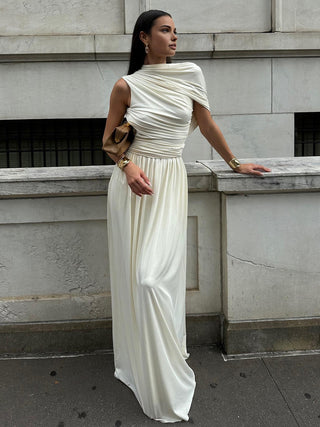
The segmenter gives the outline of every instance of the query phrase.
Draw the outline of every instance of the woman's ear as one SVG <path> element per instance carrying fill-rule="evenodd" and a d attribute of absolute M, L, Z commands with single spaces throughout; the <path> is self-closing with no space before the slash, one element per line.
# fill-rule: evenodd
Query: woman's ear
<path fill-rule="evenodd" d="M 144 31 L 140 31 L 139 37 L 141 41 L 145 44 L 146 44 L 148 40 L 148 36 L 147 35 Z"/>

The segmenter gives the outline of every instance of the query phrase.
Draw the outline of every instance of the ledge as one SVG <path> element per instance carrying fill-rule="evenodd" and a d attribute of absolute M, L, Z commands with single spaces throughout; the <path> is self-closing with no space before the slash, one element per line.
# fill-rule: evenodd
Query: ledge
<path fill-rule="evenodd" d="M 110 177 L 112 172 L 113 166 L 88 166 L 86 167 L 55 167 L 33 168 L 24 168 L 0 169 L 0 198 L 21 197 L 51 197 L 69 195 L 106 194 Z"/>
<path fill-rule="evenodd" d="M 107 194 L 109 182 L 114 166 L 84 166 L 82 167 L 54 167 L 32 168 L 22 168 L 0 169 L 0 198 L 35 197 L 48 197 L 80 195 L 92 195 Z M 186 163 L 188 179 L 189 192 L 195 192 L 212 191 L 213 187 L 213 181 L 212 174 L 209 169 L 199 163 Z"/>
<path fill-rule="evenodd" d="M 284 33 L 277 32 L 273 33 L 251 33 L 215 34 L 215 49 L 213 55 L 216 58 L 241 57 L 270 57 L 316 56 L 320 56 L 320 33 L 315 32 L 305 33 Z"/>
<path fill-rule="evenodd" d="M 52 61 L 103 60 L 128 60 L 131 47 L 131 35 L 108 35 L 98 34 L 96 35 L 76 35 L 72 36 L 68 35 L 44 36 L 0 36 L 0 61 L 5 62 L 28 61 Z M 192 34 L 179 35 L 179 52 L 177 52 L 177 58 L 211 58 L 214 47 L 214 36 L 211 34 L 197 34 L 196 37 Z"/>
<path fill-rule="evenodd" d="M 245 57 L 306 56 L 320 56 L 319 33 L 312 32 L 308 33 L 253 33 L 183 34 L 179 35 L 178 51 L 176 55 L 176 59 L 196 59 Z M 128 60 L 131 44 L 131 35 L 95 34 L 90 35 L 70 35 L 24 36 L 0 36 L 0 61 L 4 62 L 27 61 L 47 61 L 110 60 Z"/>
<path fill-rule="evenodd" d="M 65 60 L 69 61 L 74 60 L 95 60 L 95 48 L 94 35 L 81 35 L 69 36 L 60 36 L 4 36 L 0 37 L 0 61 L 4 62 L 27 61 L 58 61 Z"/>
<path fill-rule="evenodd" d="M 243 163 L 252 163 L 261 164 L 271 169 L 271 172 L 266 173 L 261 177 L 234 173 L 226 164 L 223 160 L 199 160 L 198 162 L 207 167 L 213 174 L 213 191 L 236 194 L 237 193 L 273 193 L 299 191 L 318 191 L 320 188 L 320 156 L 316 157 L 271 158 L 247 159 L 238 159 Z"/>
<path fill-rule="evenodd" d="M 131 35 L 95 35 L 95 51 L 97 60 L 115 60 L 117 59 L 128 60 L 131 47 Z M 183 34 L 179 36 L 178 52 L 175 57 L 178 58 L 211 58 L 214 47 L 214 36 L 211 34 Z"/>
<path fill-rule="evenodd" d="M 297 157 L 290 158 L 239 159 L 242 162 L 259 163 L 272 169 L 271 173 L 266 173 L 261 177 L 234 173 L 223 160 L 200 160 L 196 162 L 185 164 L 187 172 L 189 192 L 208 192 L 215 191 L 233 194 L 242 193 L 273 193 L 299 191 L 320 191 L 320 157 Z M 114 166 L 84 166 L 82 167 L 59 167 L 0 169 L 0 198 L 33 197 L 52 197 L 69 195 L 89 195 L 108 194 L 108 185 Z"/>

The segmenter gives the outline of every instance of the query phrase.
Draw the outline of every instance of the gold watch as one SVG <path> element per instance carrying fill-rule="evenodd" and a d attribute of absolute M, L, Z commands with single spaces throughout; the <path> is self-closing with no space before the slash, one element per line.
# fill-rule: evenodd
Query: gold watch
<path fill-rule="evenodd" d="M 125 156 L 123 158 L 122 156 L 118 162 L 117 161 L 117 165 L 122 171 L 126 165 L 127 167 L 127 165 L 130 161 L 130 159 Z"/>
<path fill-rule="evenodd" d="M 241 164 L 237 158 L 234 158 L 230 160 L 229 163 L 228 163 L 233 170 L 239 167 L 240 165 L 241 167 Z"/>

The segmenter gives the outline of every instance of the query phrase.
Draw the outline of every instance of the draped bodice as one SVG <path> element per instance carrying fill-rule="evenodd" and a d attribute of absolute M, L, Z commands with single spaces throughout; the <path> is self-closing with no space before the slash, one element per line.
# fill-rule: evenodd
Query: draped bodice
<path fill-rule="evenodd" d="M 187 135 L 197 126 L 193 113 L 193 101 L 195 100 L 209 110 L 209 105 L 206 92 L 205 81 L 201 69 L 193 63 L 179 63 L 177 64 L 159 64 L 145 65 L 133 74 L 122 77 L 130 87 L 131 97 L 131 102 L 126 114 L 127 121 L 132 124 L 137 131 L 135 139 L 129 151 L 135 153 L 153 157 L 181 157 Z"/>

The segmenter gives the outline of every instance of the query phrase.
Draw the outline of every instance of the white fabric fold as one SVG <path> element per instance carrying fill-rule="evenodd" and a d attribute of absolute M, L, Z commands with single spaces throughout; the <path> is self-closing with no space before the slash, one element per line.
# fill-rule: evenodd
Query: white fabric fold
<path fill-rule="evenodd" d="M 149 156 L 156 155 L 168 157 L 168 149 L 160 144 L 169 145 L 172 156 L 181 156 L 187 135 L 194 130 L 197 125 L 193 112 L 193 101 L 197 101 L 210 111 L 209 103 L 207 97 L 205 80 L 200 67 L 193 63 L 187 63 L 158 64 L 144 65 L 142 69 L 131 75 L 122 77 L 130 87 L 131 95 L 131 104 L 126 113 L 126 118 L 135 128 L 137 132 L 131 151 L 137 153 L 145 154 Z"/>

